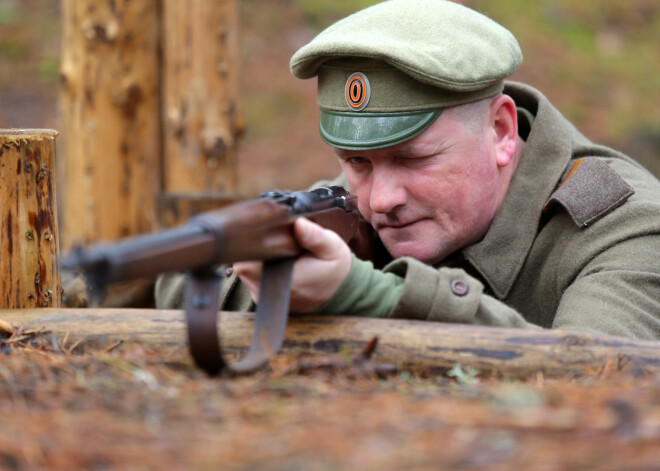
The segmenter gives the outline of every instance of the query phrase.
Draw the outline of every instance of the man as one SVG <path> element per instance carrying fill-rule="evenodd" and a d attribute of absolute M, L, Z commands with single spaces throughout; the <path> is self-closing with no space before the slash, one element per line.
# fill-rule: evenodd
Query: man
<path fill-rule="evenodd" d="M 421 319 L 497 326 L 571 328 L 639 338 L 660 339 L 660 182 L 632 160 L 613 150 L 590 142 L 562 117 L 540 92 L 526 85 L 503 81 L 523 62 L 519 46 L 509 31 L 482 15 L 461 5 L 441 0 L 390 0 L 361 11 L 330 26 L 291 58 L 291 72 L 298 78 L 318 77 L 321 138 L 334 148 L 344 173 L 336 182 L 347 184 L 358 197 L 360 213 L 377 233 L 393 260 L 381 270 L 354 256 L 337 235 L 301 218 L 295 222 L 294 233 L 305 252 L 295 263 L 291 311 Z M 238 263 L 222 294 L 223 309 L 246 310 L 258 295 L 259 263 Z M 181 279 L 162 279 L 157 288 L 158 307 L 180 307 Z"/>

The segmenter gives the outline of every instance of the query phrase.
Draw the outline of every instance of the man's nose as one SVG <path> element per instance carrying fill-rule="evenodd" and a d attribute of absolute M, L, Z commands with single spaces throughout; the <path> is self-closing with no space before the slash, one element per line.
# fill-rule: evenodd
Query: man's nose
<path fill-rule="evenodd" d="M 399 206 L 403 206 L 406 202 L 406 192 L 405 188 L 400 181 L 400 176 L 395 172 L 389 169 L 382 169 L 373 173 L 372 178 L 372 184 L 370 198 L 370 204 L 371 208 L 374 212 L 384 214 L 389 212 Z"/>

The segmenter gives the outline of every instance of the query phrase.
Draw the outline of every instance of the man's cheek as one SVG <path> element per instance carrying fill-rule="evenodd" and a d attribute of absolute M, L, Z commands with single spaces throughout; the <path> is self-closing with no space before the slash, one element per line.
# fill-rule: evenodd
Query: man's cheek
<path fill-rule="evenodd" d="M 358 195 L 358 209 L 363 218 L 368 222 L 371 223 L 371 210 L 369 206 L 368 200 L 367 198 L 363 198 Z"/>

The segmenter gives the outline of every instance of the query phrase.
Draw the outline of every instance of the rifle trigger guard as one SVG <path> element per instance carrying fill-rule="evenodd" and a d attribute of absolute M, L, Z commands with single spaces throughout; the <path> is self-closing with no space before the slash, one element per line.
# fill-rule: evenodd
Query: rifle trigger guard
<path fill-rule="evenodd" d="M 218 309 L 218 300 L 221 277 L 214 272 L 189 273 L 186 287 L 185 302 L 190 350 L 196 364 L 213 377 L 224 371 L 231 374 L 244 374 L 254 371 L 267 363 L 279 350 L 283 344 L 288 318 L 293 268 L 295 257 L 264 261 L 260 286 L 260 295 L 256 310 L 252 340 L 247 355 L 237 362 L 230 364 L 224 360 L 218 338 L 216 324 Z"/>

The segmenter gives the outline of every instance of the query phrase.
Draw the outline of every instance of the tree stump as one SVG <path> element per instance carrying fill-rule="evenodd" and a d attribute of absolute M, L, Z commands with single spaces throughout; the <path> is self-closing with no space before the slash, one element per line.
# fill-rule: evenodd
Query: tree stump
<path fill-rule="evenodd" d="M 61 306 L 61 283 L 59 267 L 59 241 L 55 173 L 55 139 L 58 131 L 43 129 L 23 129 L 19 130 L 0 130 L 0 214 L 1 218 L 0 245 L 0 308 L 20 309 Z"/>

